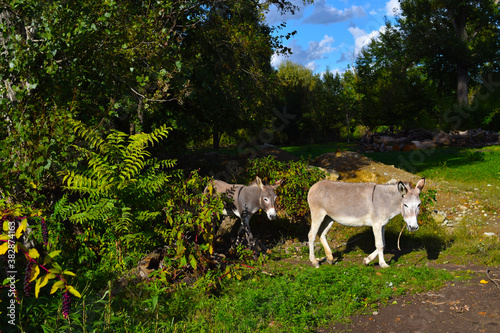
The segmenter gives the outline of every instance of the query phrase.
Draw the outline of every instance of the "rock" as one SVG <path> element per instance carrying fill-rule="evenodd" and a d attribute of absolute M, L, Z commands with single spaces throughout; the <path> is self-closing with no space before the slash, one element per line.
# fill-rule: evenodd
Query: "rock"
<path fill-rule="evenodd" d="M 136 284 L 143 280 L 147 279 L 150 273 L 158 269 L 163 268 L 162 263 L 165 256 L 168 252 L 168 247 L 164 247 L 155 250 L 144 257 L 139 261 L 137 267 L 132 269 L 121 277 L 118 281 L 118 286 L 121 288 L 126 286 L 129 284 Z"/>
<path fill-rule="evenodd" d="M 384 136 L 380 136 L 377 138 L 375 138 L 375 143 L 380 143 L 386 146 L 391 146 L 404 144 L 404 143 L 407 139 L 406 137 L 402 137 Z"/>
<path fill-rule="evenodd" d="M 445 145 L 449 145 L 451 144 L 451 140 L 450 135 L 444 132 L 440 132 L 434 136 L 433 140 L 436 144 Z"/>
<path fill-rule="evenodd" d="M 442 223 L 445 222 L 446 218 L 446 213 L 441 211 L 435 210 L 434 209 L 431 213 L 431 217 L 438 223 Z"/>
<path fill-rule="evenodd" d="M 417 150 L 426 149 L 433 149 L 436 147 L 436 143 L 430 140 L 425 140 L 423 141 L 411 141 L 411 142 Z"/>
<path fill-rule="evenodd" d="M 357 180 L 361 182 L 377 182 L 378 178 L 376 174 L 372 172 L 365 170 L 361 169 L 361 170 L 355 172 Z"/>
<path fill-rule="evenodd" d="M 330 168 L 324 168 L 322 167 L 309 165 L 308 168 L 313 168 L 321 170 L 325 173 L 326 173 L 325 179 L 336 181 L 340 178 L 340 174 L 335 170 Z"/>
<path fill-rule="evenodd" d="M 326 173 L 328 175 L 324 178 L 330 180 L 337 181 L 340 177 L 339 173 L 336 170 L 332 169 L 328 169 L 320 167 L 317 167 Z"/>
<path fill-rule="evenodd" d="M 327 174 L 326 179 L 333 180 L 333 181 L 337 181 L 340 177 L 339 173 L 336 170 L 332 169 L 325 169 L 325 170 Z"/>
<path fill-rule="evenodd" d="M 216 234 L 216 240 L 218 241 L 222 241 L 226 236 L 230 235 L 232 231 L 234 226 L 238 220 L 236 217 L 228 216 L 224 216 L 224 217 L 218 230 Z"/>

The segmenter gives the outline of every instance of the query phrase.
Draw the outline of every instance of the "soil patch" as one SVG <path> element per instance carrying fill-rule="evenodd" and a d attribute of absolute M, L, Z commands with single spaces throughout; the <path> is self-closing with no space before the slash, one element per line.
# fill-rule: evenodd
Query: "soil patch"
<path fill-rule="evenodd" d="M 340 324 L 319 330 L 319 332 L 382 332 L 386 333 L 399 332 L 500 332 L 500 289 L 486 276 L 486 272 L 489 268 L 482 267 L 445 265 L 447 270 L 469 270 L 474 269 L 474 277 L 468 281 L 453 282 L 438 290 L 410 295 L 394 299 L 391 305 L 381 308 L 373 313 L 352 317 L 350 324 Z M 496 271 L 489 272 L 490 277 L 497 280 L 500 272 L 497 267 Z"/>

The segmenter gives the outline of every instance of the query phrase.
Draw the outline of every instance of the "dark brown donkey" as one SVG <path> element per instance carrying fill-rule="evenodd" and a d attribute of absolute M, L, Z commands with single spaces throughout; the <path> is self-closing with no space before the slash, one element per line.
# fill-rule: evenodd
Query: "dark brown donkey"
<path fill-rule="evenodd" d="M 249 226 L 249 222 L 252 216 L 261 209 L 265 212 L 270 220 L 276 219 L 276 195 L 274 190 L 281 185 L 281 180 L 272 185 L 264 185 L 260 178 L 256 176 L 256 180 L 247 186 L 239 184 L 230 184 L 220 180 L 214 180 L 206 187 L 205 192 L 209 192 L 212 185 L 216 193 L 224 194 L 228 197 L 229 203 L 225 206 L 223 214 L 227 216 L 231 215 L 239 217 L 242 221 L 238 234 L 237 243 L 239 243 L 244 231 L 249 246 L 254 247 L 255 242 Z"/>

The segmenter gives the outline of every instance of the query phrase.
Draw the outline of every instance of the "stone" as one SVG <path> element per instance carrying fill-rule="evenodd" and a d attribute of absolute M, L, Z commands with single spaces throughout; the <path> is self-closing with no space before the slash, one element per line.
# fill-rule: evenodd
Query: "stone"
<path fill-rule="evenodd" d="M 326 173 L 325 179 L 336 181 L 340 178 L 340 175 L 336 170 L 332 169 L 315 166 L 307 166 L 310 168 L 316 168 Z"/>
<path fill-rule="evenodd" d="M 442 223 L 445 222 L 446 218 L 446 213 L 441 211 L 435 210 L 434 209 L 431 213 L 431 217 L 438 223 Z"/>
<path fill-rule="evenodd" d="M 226 237 L 231 234 L 232 231 L 234 226 L 238 220 L 236 217 L 228 216 L 224 216 L 224 217 L 218 230 L 217 231 L 216 236 L 216 240 L 219 241 L 223 240 Z"/>

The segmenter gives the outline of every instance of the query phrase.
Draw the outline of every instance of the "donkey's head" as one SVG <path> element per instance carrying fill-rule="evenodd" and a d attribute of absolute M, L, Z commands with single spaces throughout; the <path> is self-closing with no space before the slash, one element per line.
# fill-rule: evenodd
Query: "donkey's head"
<path fill-rule="evenodd" d="M 259 198 L 260 208 L 265 211 L 269 219 L 272 220 L 276 219 L 277 215 L 276 214 L 276 199 L 277 197 L 274 190 L 282 184 L 282 180 L 277 181 L 274 185 L 264 185 L 260 178 L 256 177 L 255 184 L 261 189 Z"/>
<path fill-rule="evenodd" d="M 410 184 L 401 182 L 401 181 L 397 184 L 398 190 L 402 195 L 401 209 L 401 213 L 403 217 L 409 231 L 415 231 L 419 229 L 418 222 L 417 218 L 418 218 L 421 201 L 419 196 L 425 184 L 425 178 L 420 179 L 415 188 L 412 188 Z"/>

